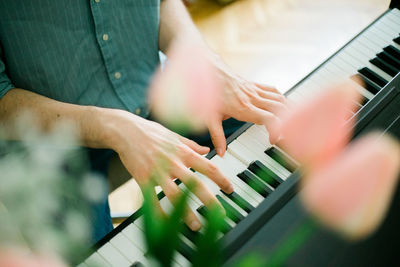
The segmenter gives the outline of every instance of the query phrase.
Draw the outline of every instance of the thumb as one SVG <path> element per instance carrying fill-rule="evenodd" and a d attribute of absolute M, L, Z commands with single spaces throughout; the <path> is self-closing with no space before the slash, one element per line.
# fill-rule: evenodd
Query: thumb
<path fill-rule="evenodd" d="M 226 150 L 226 139 L 224 133 L 221 120 L 211 120 L 208 126 L 211 138 L 215 148 L 218 155 L 222 157 L 224 154 Z"/>

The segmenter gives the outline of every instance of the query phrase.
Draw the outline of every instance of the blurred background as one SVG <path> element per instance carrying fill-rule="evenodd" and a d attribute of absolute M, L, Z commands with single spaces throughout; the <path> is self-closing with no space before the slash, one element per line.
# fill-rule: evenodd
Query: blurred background
<path fill-rule="evenodd" d="M 283 93 L 289 89 L 297 82 L 309 73 L 351 39 L 380 15 L 388 8 L 390 0 L 233 0 L 191 0 L 186 2 L 189 11 L 195 23 L 207 42 L 223 59 L 230 66 L 239 74 L 250 80 L 275 86 Z M 140 207 L 143 199 L 139 189 L 133 179 L 110 193 L 110 203 L 112 214 L 123 217 L 132 213 Z"/>

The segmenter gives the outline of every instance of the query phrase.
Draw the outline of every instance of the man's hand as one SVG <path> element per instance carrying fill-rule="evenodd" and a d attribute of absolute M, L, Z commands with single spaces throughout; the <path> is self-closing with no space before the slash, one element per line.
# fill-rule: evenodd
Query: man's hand
<path fill-rule="evenodd" d="M 233 187 L 229 180 L 207 159 L 200 155 L 209 152 L 209 148 L 202 146 L 171 131 L 157 123 L 143 119 L 128 112 L 117 110 L 108 110 L 111 115 L 104 116 L 105 119 L 111 119 L 104 125 L 109 125 L 108 129 L 111 129 L 108 139 L 111 140 L 110 147 L 118 153 L 122 162 L 131 175 L 135 178 L 141 188 L 148 185 L 151 182 L 160 185 L 168 199 L 173 203 L 181 193 L 180 188 L 172 181 L 177 177 L 186 185 L 194 185 L 194 193 L 206 206 L 215 205 L 220 205 L 216 198 L 204 184 L 193 172 L 189 170 L 189 167 L 204 174 L 212 180 L 223 190 L 227 193 L 233 192 Z M 193 212 L 189 208 L 185 220 L 186 224 L 193 230 L 199 230 L 201 223 Z M 157 206 L 161 211 L 161 206 Z"/>
<path fill-rule="evenodd" d="M 223 92 L 219 111 L 217 115 L 211 117 L 207 124 L 212 140 L 218 154 L 222 157 L 225 152 L 226 146 L 226 141 L 222 125 L 222 121 L 228 118 L 232 117 L 238 120 L 243 121 L 251 122 L 256 124 L 265 125 L 270 135 L 270 143 L 276 143 L 280 137 L 277 130 L 280 123 L 279 114 L 286 109 L 286 98 L 274 88 L 255 83 L 249 82 L 238 76 L 233 74 L 227 66 L 218 59 L 211 60 L 217 68 L 219 73 L 219 77 L 222 82 L 223 88 Z"/>

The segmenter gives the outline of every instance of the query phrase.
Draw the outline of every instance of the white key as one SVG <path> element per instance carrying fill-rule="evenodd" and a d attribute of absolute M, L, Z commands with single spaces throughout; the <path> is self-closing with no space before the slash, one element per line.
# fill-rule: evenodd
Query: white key
<path fill-rule="evenodd" d="M 143 254 L 147 251 L 146 242 L 144 239 L 143 232 L 140 228 L 138 228 L 136 224 L 132 223 L 126 227 L 122 230 L 122 234 L 123 234 L 143 252 Z"/>
<path fill-rule="evenodd" d="M 258 194 L 251 188 L 245 183 L 236 176 L 247 168 L 247 166 L 243 165 L 241 162 L 228 152 L 226 152 L 223 158 L 216 156 L 211 159 L 212 162 L 217 165 L 220 169 L 232 182 L 235 186 L 235 190 L 240 188 L 242 192 L 246 193 L 246 195 L 239 194 L 240 190 L 236 192 L 244 198 L 251 204 L 253 205 L 252 200 L 254 200 L 258 204 L 264 200 L 264 198 Z"/>
<path fill-rule="evenodd" d="M 145 265 L 147 265 L 147 259 L 145 259 L 143 251 L 141 250 L 133 243 L 124 235 L 124 234 L 120 233 L 113 237 L 110 241 L 110 243 L 124 255 L 131 263 L 140 262 Z"/>
<path fill-rule="evenodd" d="M 86 258 L 85 264 L 91 267 L 94 266 L 99 266 L 104 267 L 111 266 L 101 255 L 96 252 L 95 251 L 87 260 Z"/>
<path fill-rule="evenodd" d="M 120 267 L 124 266 L 129 267 L 130 263 L 111 243 L 107 243 L 101 247 L 97 252 L 104 258 L 114 267 Z"/>
<path fill-rule="evenodd" d="M 184 256 L 177 252 L 176 252 L 174 256 L 175 263 L 176 261 L 180 266 L 185 267 L 189 267 L 193 265 L 184 257 Z"/>

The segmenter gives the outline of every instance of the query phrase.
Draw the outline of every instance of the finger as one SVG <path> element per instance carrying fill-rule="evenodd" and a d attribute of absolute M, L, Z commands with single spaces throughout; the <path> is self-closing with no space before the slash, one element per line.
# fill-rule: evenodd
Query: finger
<path fill-rule="evenodd" d="M 191 140 L 187 138 L 180 136 L 179 137 L 180 141 L 186 145 L 197 153 L 201 155 L 203 155 L 209 153 L 210 149 L 209 147 L 203 146 L 202 146 Z"/>
<path fill-rule="evenodd" d="M 175 206 L 177 202 L 182 194 L 182 193 L 179 187 L 170 179 L 164 179 L 161 186 L 165 195 L 170 201 Z M 186 205 L 185 208 L 186 213 L 185 214 L 184 220 L 188 227 L 193 231 L 198 231 L 201 227 L 201 223 L 200 221 L 192 210 Z"/>
<path fill-rule="evenodd" d="M 265 99 L 258 97 L 254 97 L 250 99 L 252 103 L 259 108 L 264 110 L 269 111 L 277 115 L 283 114 L 284 112 L 288 110 L 287 107 L 287 106 L 280 102 L 267 99 Z"/>
<path fill-rule="evenodd" d="M 154 203 L 154 208 L 155 210 L 160 216 L 165 217 L 166 215 L 159 202 L 155 189 L 151 183 L 145 183 L 137 181 L 139 186 L 140 186 L 142 192 L 150 192 L 149 198 L 150 196 L 152 200 L 153 205 Z M 152 187 L 151 189 L 148 187 Z"/>
<path fill-rule="evenodd" d="M 216 184 L 225 192 L 229 194 L 232 193 L 234 189 L 232 184 L 228 178 L 218 169 L 218 167 L 209 160 L 195 153 L 188 151 L 184 161 L 186 165 L 191 167 L 197 171 L 203 174 L 213 181 Z"/>
<path fill-rule="evenodd" d="M 264 91 L 273 92 L 280 94 L 282 94 L 274 87 L 259 83 L 254 83 L 257 87 L 264 90 Z"/>
<path fill-rule="evenodd" d="M 281 122 L 280 122 L 279 118 L 272 113 L 268 111 L 259 108 L 255 106 L 253 106 L 249 107 L 250 111 L 248 112 L 242 113 L 237 119 L 244 121 L 246 121 L 265 126 L 269 134 L 269 140 L 271 144 L 275 144 L 279 139 L 280 134 L 279 134 L 278 130 L 280 126 Z"/>
<path fill-rule="evenodd" d="M 210 121 L 208 125 L 209 130 L 211 138 L 217 153 L 222 158 L 224 154 L 226 149 L 226 140 L 222 124 L 222 122 L 217 119 L 213 119 L 215 120 Z"/>
<path fill-rule="evenodd" d="M 194 173 L 189 170 L 184 166 L 182 166 L 174 169 L 173 175 L 177 177 L 189 188 L 193 188 L 193 192 L 205 206 L 210 207 L 217 206 L 221 208 L 221 210 L 224 210 L 222 206 L 214 195 L 211 191 Z"/>
<path fill-rule="evenodd" d="M 272 100 L 278 101 L 284 103 L 287 101 L 287 98 L 283 95 L 279 93 L 273 92 L 265 91 L 259 88 L 257 88 L 256 91 L 257 93 L 260 97 Z"/>

